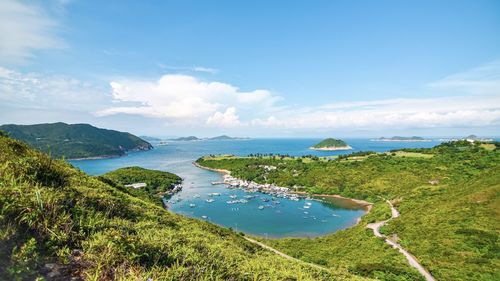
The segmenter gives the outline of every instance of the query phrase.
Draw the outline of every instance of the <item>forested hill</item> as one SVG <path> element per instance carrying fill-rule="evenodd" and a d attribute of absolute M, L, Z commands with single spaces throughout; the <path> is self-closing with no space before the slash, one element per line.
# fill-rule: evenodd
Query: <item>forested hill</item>
<path fill-rule="evenodd" d="M 129 133 L 98 128 L 87 124 L 68 124 L 60 122 L 59 123 L 26 125 L 4 125 L 0 126 L 0 130 L 7 132 L 10 137 L 26 142 L 31 146 L 43 152 L 50 153 L 53 157 L 58 158 L 62 157 L 71 158 L 106 157 L 119 156 L 124 155 L 127 151 L 144 150 L 148 150 L 152 148 L 150 143 L 136 136 Z"/>

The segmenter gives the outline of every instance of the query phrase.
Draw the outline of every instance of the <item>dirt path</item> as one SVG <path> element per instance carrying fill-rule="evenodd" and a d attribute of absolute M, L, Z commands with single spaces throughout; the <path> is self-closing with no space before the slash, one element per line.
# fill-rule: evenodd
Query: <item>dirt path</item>
<path fill-rule="evenodd" d="M 400 214 L 390 201 L 386 200 L 389 205 L 391 209 L 391 213 L 392 215 L 390 219 L 383 221 L 368 224 L 367 227 L 373 230 L 375 237 L 385 238 L 385 242 L 393 247 L 398 249 L 406 258 L 411 266 L 415 268 L 424 276 L 427 281 L 435 281 L 434 277 L 418 262 L 416 258 L 412 255 L 399 244 L 396 242 L 391 240 L 384 235 L 380 233 L 380 228 L 384 225 L 389 221 L 395 218 L 399 217 Z"/>
<path fill-rule="evenodd" d="M 297 259 L 275 249 L 265 244 L 245 236 L 244 237 L 245 239 L 250 242 L 270 251 L 271 251 L 289 260 L 291 260 L 295 261 L 299 263 L 305 264 L 321 270 L 325 270 L 330 272 L 331 271 L 327 268 L 316 264 L 310 263 Z"/>

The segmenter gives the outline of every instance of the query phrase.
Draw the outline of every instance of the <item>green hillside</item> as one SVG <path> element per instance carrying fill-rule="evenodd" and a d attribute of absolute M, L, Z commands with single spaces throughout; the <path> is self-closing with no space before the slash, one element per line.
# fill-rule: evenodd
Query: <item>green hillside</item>
<path fill-rule="evenodd" d="M 21 142 L 0 135 L 0 280 L 69 280 L 74 277 L 78 280 L 178 280 L 358 280 L 362 278 L 348 274 L 345 270 L 326 271 L 314 268 L 308 265 L 285 259 L 246 240 L 238 233 L 206 222 L 188 218 L 168 212 L 153 202 L 136 197 L 98 179 L 87 175 L 61 160 L 55 160 L 30 148 Z"/>
<path fill-rule="evenodd" d="M 372 231 L 366 228 L 367 223 L 384 220 L 390 217 L 390 209 L 383 199 L 390 199 L 402 215 L 382 228 L 383 233 L 394 238 L 420 261 L 437 280 L 500 280 L 500 154 L 497 144 L 483 144 L 460 141 L 442 144 L 431 149 L 408 149 L 386 153 L 361 155 L 357 153 L 332 160 L 307 158 L 284 159 L 278 156 L 267 157 L 225 158 L 199 158 L 198 164 L 209 167 L 230 170 L 233 176 L 262 183 L 274 183 L 280 186 L 294 186 L 300 191 L 316 194 L 338 194 L 349 197 L 367 200 L 374 203 L 373 208 L 357 226 L 322 237 L 311 239 L 303 238 L 271 239 L 264 242 L 299 259 L 332 267 L 347 266 L 351 273 L 387 280 L 414 280 L 421 277 L 407 263 L 401 254 L 374 236 Z M 264 164 L 279 167 L 271 172 L 263 169 Z"/>
<path fill-rule="evenodd" d="M 170 191 L 178 184 L 182 182 L 182 179 L 178 176 L 169 172 L 146 169 L 139 167 L 125 167 L 106 173 L 99 177 L 104 182 L 115 186 L 135 196 L 151 200 L 159 204 L 161 201 L 161 196 Z M 145 183 L 148 185 L 144 188 L 135 189 L 124 186 L 132 183 Z"/>
<path fill-rule="evenodd" d="M 50 153 L 53 157 L 58 158 L 62 157 L 71 158 L 105 157 L 118 156 L 124 155 L 127 151 L 142 150 L 148 150 L 152 148 L 151 144 L 129 133 L 97 128 L 87 124 L 77 124 L 53 123 L 51 124 L 21 125 L 4 125 L 0 126 L 0 130 L 7 132 L 11 137 L 26 142 L 31 146 L 43 152 Z"/>

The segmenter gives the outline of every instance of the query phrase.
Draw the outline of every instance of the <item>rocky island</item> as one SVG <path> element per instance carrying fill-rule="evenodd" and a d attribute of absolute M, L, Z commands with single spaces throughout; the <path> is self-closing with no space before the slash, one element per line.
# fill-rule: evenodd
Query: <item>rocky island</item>
<path fill-rule="evenodd" d="M 352 147 L 342 140 L 338 139 L 331 138 L 327 138 L 315 145 L 310 147 L 310 149 L 315 150 L 335 151 L 338 150 L 350 150 L 353 148 Z"/>

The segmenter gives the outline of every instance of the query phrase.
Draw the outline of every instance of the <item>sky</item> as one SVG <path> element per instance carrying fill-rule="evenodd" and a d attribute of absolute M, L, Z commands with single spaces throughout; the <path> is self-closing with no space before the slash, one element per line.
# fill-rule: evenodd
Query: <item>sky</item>
<path fill-rule="evenodd" d="M 100 127 L 125 131 L 140 135 L 163 136 L 213 136 L 222 134 L 256 137 L 372 137 L 398 135 L 447 136 L 500 136 L 500 0 L 387 1 L 377 0 L 329 1 L 202 1 L 93 1 L 71 0 L 26 1 L 0 0 L 0 124 L 27 124 L 56 122 L 87 123 Z"/>

